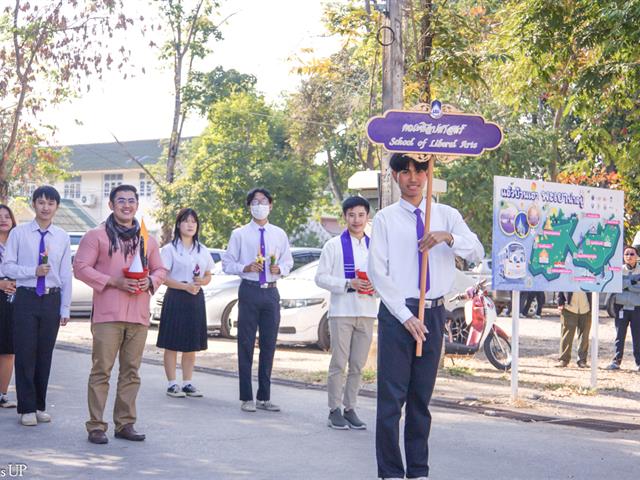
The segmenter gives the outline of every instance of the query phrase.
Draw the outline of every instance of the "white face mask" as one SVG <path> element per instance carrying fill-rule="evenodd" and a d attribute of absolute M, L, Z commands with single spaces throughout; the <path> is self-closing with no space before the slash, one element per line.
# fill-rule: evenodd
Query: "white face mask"
<path fill-rule="evenodd" d="M 251 213 L 254 218 L 258 220 L 263 220 L 267 218 L 270 212 L 270 205 L 252 205 L 251 208 Z"/>

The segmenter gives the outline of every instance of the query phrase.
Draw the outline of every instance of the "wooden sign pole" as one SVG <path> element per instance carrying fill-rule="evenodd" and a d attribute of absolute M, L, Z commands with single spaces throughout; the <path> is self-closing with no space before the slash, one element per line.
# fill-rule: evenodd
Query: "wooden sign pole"
<path fill-rule="evenodd" d="M 431 208 L 433 188 L 433 170 L 436 157 L 435 155 L 431 155 L 429 161 L 427 177 L 427 191 L 425 213 L 425 223 L 424 234 L 426 235 L 430 230 L 430 226 Z M 422 268 L 420 278 L 420 292 L 418 317 L 421 323 L 424 323 L 424 317 L 426 293 L 426 286 L 428 270 L 428 256 L 429 250 L 422 251 Z M 416 344 L 416 356 L 421 358 L 422 352 L 423 342 L 419 340 Z"/>

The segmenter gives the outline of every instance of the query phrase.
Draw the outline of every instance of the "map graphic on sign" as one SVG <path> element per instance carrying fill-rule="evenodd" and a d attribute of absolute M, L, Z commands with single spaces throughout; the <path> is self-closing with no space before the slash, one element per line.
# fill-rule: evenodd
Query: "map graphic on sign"
<path fill-rule="evenodd" d="M 504 177 L 494 177 L 493 248 L 493 290 L 546 291 L 576 291 L 619 292 L 622 288 L 623 208 L 624 204 L 623 192 L 614 190 Z"/>

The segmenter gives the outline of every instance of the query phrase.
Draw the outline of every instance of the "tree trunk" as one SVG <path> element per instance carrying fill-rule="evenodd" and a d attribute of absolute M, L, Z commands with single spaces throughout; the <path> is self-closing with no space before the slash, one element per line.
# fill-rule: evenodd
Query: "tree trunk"
<path fill-rule="evenodd" d="M 564 117 L 564 111 L 566 104 L 566 96 L 569 86 L 568 81 L 565 80 L 560 89 L 561 103 L 557 108 L 554 115 L 553 128 L 553 155 L 551 158 L 549 169 L 550 180 L 553 182 L 557 181 L 559 170 L 559 166 L 561 163 L 561 156 L 559 144 L 559 140 L 561 132 L 562 121 Z"/>

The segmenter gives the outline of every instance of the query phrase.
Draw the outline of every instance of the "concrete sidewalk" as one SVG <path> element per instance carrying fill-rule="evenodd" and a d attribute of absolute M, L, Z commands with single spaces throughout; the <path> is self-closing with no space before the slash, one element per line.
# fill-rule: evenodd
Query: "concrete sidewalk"
<path fill-rule="evenodd" d="M 291 479 L 376 479 L 374 436 L 375 400 L 361 397 L 360 415 L 371 425 L 368 431 L 335 431 L 326 427 L 326 393 L 280 386 L 273 387 L 273 401 L 283 406 L 283 413 L 258 412 L 251 414 L 239 411 L 237 379 L 197 373 L 197 383 L 206 396 L 201 399 L 175 399 L 166 397 L 164 372 L 160 366 L 143 364 L 141 393 L 138 400 L 139 420 L 136 428 L 147 434 L 146 442 L 136 443 L 114 439 L 109 428 L 110 444 L 103 446 L 87 443 L 84 425 L 86 418 L 86 385 L 90 362 L 90 355 L 56 349 L 48 400 L 54 423 L 29 428 L 18 425 L 15 410 L 0 410 L 0 473 L 11 464 L 27 464 L 23 478 L 80 479 L 124 478 Z M 464 412 L 433 408 L 434 422 L 431 439 L 431 478 L 438 479 L 599 479 L 603 478 L 630 479 L 637 477 L 637 466 L 640 459 L 640 432 L 603 433 L 569 427 L 540 424 L 529 424 Z M 109 419 L 114 403 L 112 394 L 107 409 Z"/>

